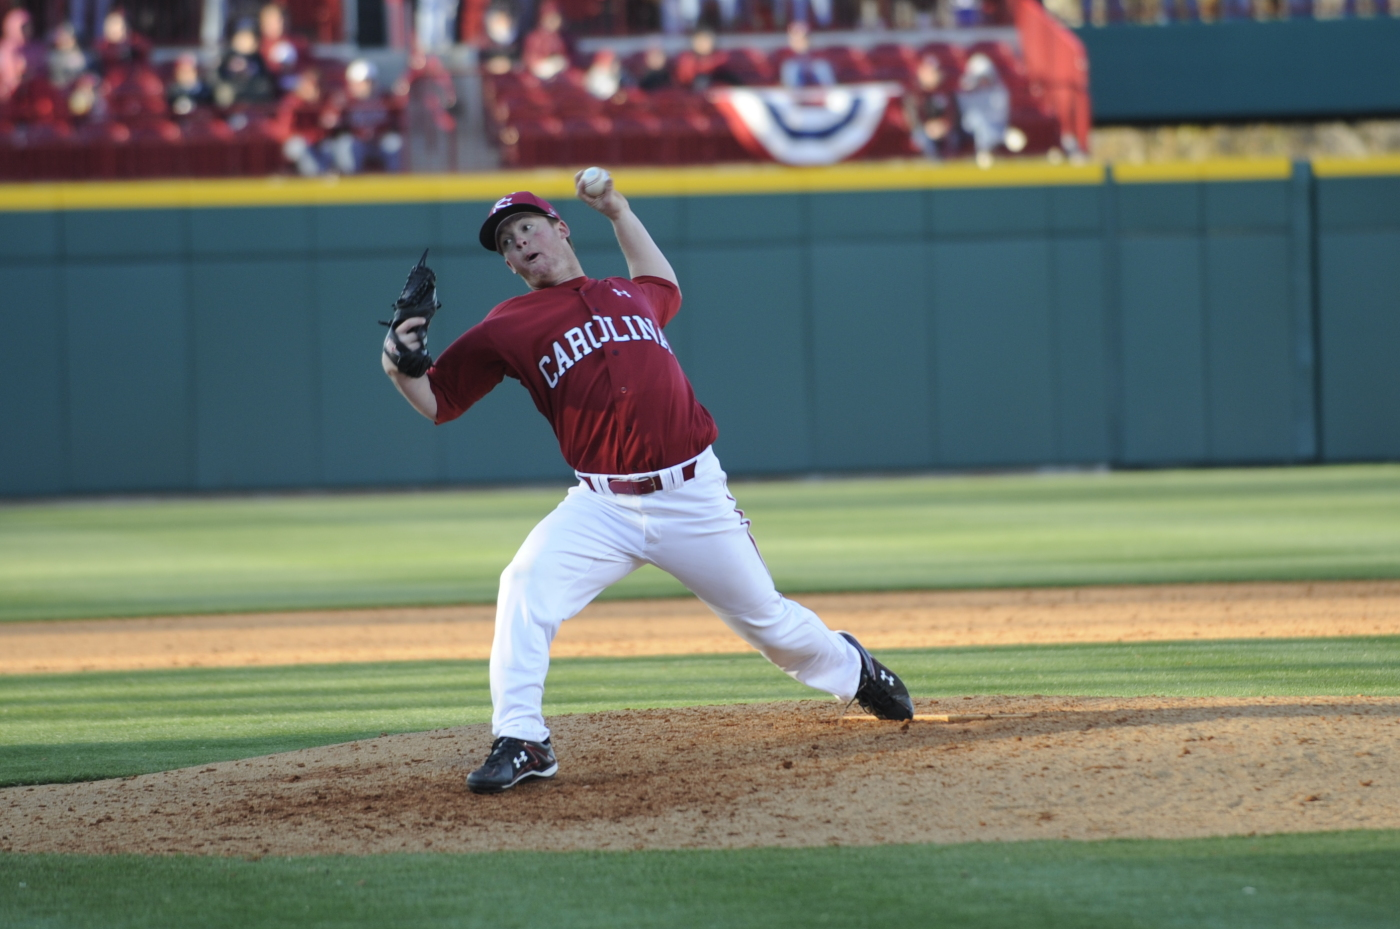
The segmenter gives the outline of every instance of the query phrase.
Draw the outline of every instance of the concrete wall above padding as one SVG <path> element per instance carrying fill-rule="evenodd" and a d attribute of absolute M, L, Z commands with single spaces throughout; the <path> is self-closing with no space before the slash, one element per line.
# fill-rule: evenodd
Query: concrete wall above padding
<path fill-rule="evenodd" d="M 1380 16 L 1371 18 L 1084 28 L 1077 30 L 1089 56 L 1091 96 L 1096 124 L 1357 118 L 1400 113 L 1400 18 Z"/>

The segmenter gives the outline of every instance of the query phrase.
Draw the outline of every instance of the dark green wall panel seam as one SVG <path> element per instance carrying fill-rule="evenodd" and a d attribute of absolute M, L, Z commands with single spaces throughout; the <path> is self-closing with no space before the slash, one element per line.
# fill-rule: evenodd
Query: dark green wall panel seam
<path fill-rule="evenodd" d="M 928 394 L 928 453 L 931 467 L 940 467 L 948 455 L 942 440 L 942 418 L 939 414 L 939 406 L 944 398 L 938 388 L 938 312 L 941 305 L 938 288 L 938 251 L 932 238 L 924 238 L 924 309 L 928 328 L 924 338 L 927 342 L 928 364 L 924 376 L 924 389 Z M 931 200 L 924 196 L 924 229 L 928 228 L 927 212 L 931 206 Z"/>
<path fill-rule="evenodd" d="M 58 221 L 55 234 L 57 255 L 55 261 L 58 290 L 55 308 L 59 319 L 60 357 L 60 427 L 60 451 L 63 470 L 62 483 L 62 492 L 71 492 L 75 485 L 75 472 L 73 458 L 72 426 L 71 351 L 70 321 L 67 310 L 68 304 L 67 255 L 66 226 Z"/>
<path fill-rule="evenodd" d="M 314 412 L 311 420 L 312 436 L 312 449 L 311 460 L 315 469 L 317 484 L 325 483 L 329 470 L 327 458 L 326 427 L 326 404 L 325 400 L 321 352 L 308 350 L 304 354 L 305 362 L 311 371 L 311 407 Z M 311 340 L 310 345 L 319 346 L 322 342 L 321 314 L 313 311 L 309 314 Z M 310 291 L 307 295 L 309 307 L 315 307 L 315 267 L 307 260 L 306 279 Z"/>
<path fill-rule="evenodd" d="M 812 468 L 819 460 L 821 447 L 819 397 L 817 378 L 817 357 L 816 310 L 811 282 L 813 274 L 812 254 L 814 244 L 811 233 L 811 212 L 806 206 L 806 198 L 804 194 L 799 205 L 801 220 L 798 227 L 800 231 L 797 241 L 802 278 L 793 285 L 798 288 L 801 326 L 800 338 L 804 357 L 804 389 L 808 398 L 802 432 L 806 439 L 803 459 Z M 690 229 L 688 222 L 683 229 Z"/>
<path fill-rule="evenodd" d="M 185 294 L 184 316 L 186 323 L 185 339 L 186 361 L 184 374 L 186 385 L 186 411 L 188 430 L 188 440 L 185 459 L 188 486 L 197 487 L 199 483 L 199 455 L 201 426 L 199 412 L 199 381 L 197 369 L 197 317 L 194 295 L 199 283 L 195 276 L 193 215 L 186 210 L 187 252 L 184 262 Z"/>
<path fill-rule="evenodd" d="M 1047 236 L 1044 247 L 1048 250 L 1049 320 L 1048 324 L 1049 346 L 1051 354 L 1050 377 L 1051 403 L 1051 433 L 1052 445 L 1057 464 L 1064 463 L 1070 459 L 1066 439 L 1062 404 L 1065 391 L 1063 363 L 1064 354 L 1062 350 L 1063 309 L 1060 305 L 1059 297 L 1062 292 L 1060 284 L 1061 263 L 1053 248 L 1057 235 Z"/>
<path fill-rule="evenodd" d="M 1197 213 L 1201 220 L 1201 225 L 1197 249 L 1201 270 L 1199 281 L 1199 297 L 1202 315 L 1200 342 L 1202 388 L 1200 413 L 1204 427 L 1204 440 L 1205 460 L 1213 462 L 1219 453 L 1216 441 L 1217 424 L 1213 390 L 1212 365 L 1214 357 L 1214 348 L 1210 324 L 1210 316 L 1213 309 L 1210 288 L 1211 255 L 1208 245 L 1211 231 L 1209 224 L 1207 197 L 1205 184 L 1195 184 L 1193 192 L 1197 200 Z"/>
<path fill-rule="evenodd" d="M 1106 170 L 1102 205 L 1103 221 L 1103 243 L 1105 267 L 1105 319 L 1104 336 L 1108 389 L 1108 427 L 1110 463 L 1120 467 L 1125 458 L 1124 425 L 1124 390 L 1121 276 L 1119 272 L 1121 256 L 1118 216 L 1118 188 L 1111 165 Z"/>
<path fill-rule="evenodd" d="M 1290 287 L 1294 373 L 1292 398 L 1295 436 L 1294 451 L 1298 461 L 1320 461 L 1323 453 L 1322 444 L 1318 341 L 1320 336 L 1318 318 L 1316 184 L 1309 161 L 1297 161 L 1294 166 L 1290 187 Z"/>

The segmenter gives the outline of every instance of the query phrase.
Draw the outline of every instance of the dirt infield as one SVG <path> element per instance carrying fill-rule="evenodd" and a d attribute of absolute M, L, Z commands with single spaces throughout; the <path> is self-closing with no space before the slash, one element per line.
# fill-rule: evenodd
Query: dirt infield
<path fill-rule="evenodd" d="M 918 701 L 923 714 L 1031 714 L 1017 718 L 900 724 L 843 718 L 830 702 L 613 712 L 552 719 L 561 775 L 493 798 L 469 795 L 462 780 L 491 742 L 484 725 L 401 735 L 118 780 L 0 790 L 0 851 L 244 855 L 456 851 L 842 845 L 1048 838 L 1166 837 L 1400 827 L 1400 698 L 1156 698 L 981 697 Z M 1202 585 L 803 596 L 832 626 L 850 628 L 874 649 L 958 645 L 1400 634 L 1400 582 Z M 487 657 L 492 609 L 469 607 L 0 625 L 0 673 Z M 556 657 L 742 651 L 737 639 L 698 602 L 669 600 L 599 603 L 565 626 L 554 647 Z"/>
<path fill-rule="evenodd" d="M 813 595 L 799 596 L 834 628 L 850 629 L 872 649 L 1078 642 L 1377 635 L 1400 635 L 1400 581 L 1188 585 Z M 494 610 L 491 606 L 445 607 L 0 624 L 0 673 L 20 673 L 436 659 L 483 659 L 489 656 Z M 597 602 L 563 627 L 552 649 L 555 657 L 614 656 L 741 652 L 747 647 L 698 601 L 670 600 Z"/>
<path fill-rule="evenodd" d="M 843 845 L 1048 838 L 1167 837 L 1400 827 L 1400 777 L 1395 776 L 1400 730 L 1400 698 L 1117 699 L 992 698 L 919 700 L 919 713 L 1030 713 L 1030 718 L 948 723 L 917 720 L 907 725 L 841 719 L 830 702 L 617 712 L 552 719 L 562 770 L 553 782 L 532 782 L 504 795 L 482 798 L 465 792 L 462 779 L 490 742 L 484 725 L 403 735 L 125 779 L 0 790 L 0 850 L 22 852 L 267 855 L 393 852 Z"/>

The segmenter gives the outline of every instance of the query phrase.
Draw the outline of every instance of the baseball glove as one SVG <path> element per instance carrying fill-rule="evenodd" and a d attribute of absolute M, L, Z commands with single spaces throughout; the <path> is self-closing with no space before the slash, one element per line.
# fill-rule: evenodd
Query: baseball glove
<path fill-rule="evenodd" d="M 437 297 L 435 273 L 425 264 L 428 253 L 426 249 L 419 262 L 411 269 L 401 294 L 392 306 L 393 314 L 390 320 L 379 322 L 389 328 L 384 350 L 401 373 L 414 378 L 421 377 L 431 365 L 433 360 L 427 349 L 427 325 L 441 305 Z M 418 348 L 411 349 L 403 342 L 397 329 L 403 320 L 421 316 L 426 322 L 408 332 L 418 335 Z M 394 350 L 390 351 L 390 342 Z"/>

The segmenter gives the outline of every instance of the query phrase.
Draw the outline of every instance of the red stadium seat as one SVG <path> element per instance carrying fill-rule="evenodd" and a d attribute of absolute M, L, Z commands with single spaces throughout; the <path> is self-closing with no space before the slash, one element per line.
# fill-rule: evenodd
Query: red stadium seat
<path fill-rule="evenodd" d="M 740 82 L 746 85 L 769 85 L 777 82 L 777 72 L 767 56 L 756 49 L 745 47 L 732 49 L 727 52 L 725 66 Z"/>
<path fill-rule="evenodd" d="M 855 83 L 871 80 L 873 69 L 869 60 L 864 51 L 858 48 L 843 46 L 833 46 L 817 51 L 818 55 L 830 63 L 836 76 L 837 81 L 841 83 Z"/>
<path fill-rule="evenodd" d="M 60 120 L 66 117 L 68 108 L 66 96 L 46 78 L 38 77 L 21 83 L 9 100 L 8 118 L 22 124 Z"/>
<path fill-rule="evenodd" d="M 613 146 L 610 136 L 613 126 L 612 121 L 606 117 L 599 115 L 561 117 L 564 136 L 568 144 L 565 162 L 585 165 L 605 162 L 610 156 Z"/>
<path fill-rule="evenodd" d="M 535 119 L 523 119 L 502 130 L 501 137 L 503 159 L 509 164 L 524 167 L 561 163 L 563 151 L 563 124 L 558 120 L 550 117 Z"/>
<path fill-rule="evenodd" d="M 194 176 L 231 176 L 241 173 L 241 160 L 236 146 L 235 135 L 225 122 L 205 112 L 186 120 L 182 125 L 184 156 L 188 172 Z"/>
<path fill-rule="evenodd" d="M 607 163 L 644 165 L 664 163 L 665 153 L 662 136 L 662 121 L 649 113 L 620 113 L 612 118 L 611 146 Z"/>

